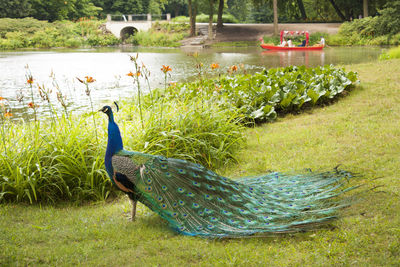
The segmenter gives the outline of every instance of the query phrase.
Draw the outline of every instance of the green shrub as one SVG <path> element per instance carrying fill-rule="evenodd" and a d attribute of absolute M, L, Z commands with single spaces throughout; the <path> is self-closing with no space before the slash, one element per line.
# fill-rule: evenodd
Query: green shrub
<path fill-rule="evenodd" d="M 332 35 L 328 35 L 326 39 L 326 43 L 331 46 L 339 46 L 348 45 L 348 43 L 347 38 L 342 35 L 338 34 L 334 34 Z"/>
<path fill-rule="evenodd" d="M 223 14 L 222 19 L 224 24 L 225 23 L 238 23 L 238 21 L 233 15 L 229 14 Z M 208 23 L 209 21 L 209 15 L 204 14 L 200 14 L 196 16 L 196 22 L 204 23 Z M 213 23 L 216 23 L 217 21 L 217 15 L 214 15 L 213 18 Z"/>
<path fill-rule="evenodd" d="M 339 29 L 339 34 L 340 38 L 332 38 L 333 43 L 338 43 L 350 45 L 397 45 L 400 41 L 400 1 L 390 1 L 385 6 L 383 10 L 380 10 L 380 16 L 368 17 L 360 19 L 356 19 L 351 22 L 346 22 L 341 25 Z"/>
<path fill-rule="evenodd" d="M 339 34 L 349 37 L 356 33 L 363 37 L 372 37 L 377 36 L 382 34 L 377 30 L 378 26 L 378 17 L 365 17 L 367 18 L 360 19 L 356 19 L 351 22 L 345 22 L 340 26 L 339 30 Z"/>
<path fill-rule="evenodd" d="M 49 23 L 46 21 L 41 21 L 31 18 L 16 19 L 6 18 L 0 18 L 0 37 L 4 38 L 7 32 L 16 32 L 18 31 L 23 32 L 29 35 L 29 34 L 33 34 L 38 30 L 48 27 Z"/>
<path fill-rule="evenodd" d="M 134 45 L 147 46 L 177 47 L 181 45 L 179 41 L 180 41 L 189 35 L 189 30 L 190 26 L 188 24 L 182 23 L 155 22 L 152 27 L 149 31 L 141 31 L 134 33 L 136 34 L 125 39 L 125 43 L 130 43 Z"/>
<path fill-rule="evenodd" d="M 177 16 L 179 17 L 172 18 L 172 22 L 183 23 L 189 23 L 189 17 L 183 16 Z"/>
<path fill-rule="evenodd" d="M 177 47 L 181 45 L 179 41 L 183 39 L 185 35 L 181 33 L 168 33 L 148 31 L 147 32 L 141 31 L 140 31 L 130 38 L 129 38 L 124 42 L 129 42 L 135 45 L 148 46 L 154 46 L 173 47 Z"/>
<path fill-rule="evenodd" d="M 391 59 L 400 58 L 400 46 L 393 48 L 385 52 L 380 55 L 379 59 L 384 60 Z"/>
<path fill-rule="evenodd" d="M 74 37 L 75 38 L 69 38 L 65 40 L 65 46 L 69 48 L 76 48 L 81 46 L 83 42 L 82 38 L 78 38 Z"/>
<path fill-rule="evenodd" d="M 120 40 L 113 35 L 108 33 L 104 33 L 99 29 L 102 22 L 98 20 L 82 19 L 76 22 L 66 21 L 57 21 L 53 23 L 49 23 L 45 21 L 40 21 L 30 18 L 25 18 L 23 19 L 0 19 L 0 49 L 12 49 L 34 47 L 41 48 L 62 47 L 95 46 L 102 46 L 115 45 L 120 43 Z"/>
<path fill-rule="evenodd" d="M 269 44 L 279 45 L 280 43 L 280 37 L 278 36 L 263 36 L 264 43 Z"/>
<path fill-rule="evenodd" d="M 167 33 L 182 33 L 187 34 L 190 28 L 190 25 L 187 23 L 178 23 L 160 22 L 156 22 L 152 24 L 152 26 L 151 30 L 153 31 L 157 31 Z"/>

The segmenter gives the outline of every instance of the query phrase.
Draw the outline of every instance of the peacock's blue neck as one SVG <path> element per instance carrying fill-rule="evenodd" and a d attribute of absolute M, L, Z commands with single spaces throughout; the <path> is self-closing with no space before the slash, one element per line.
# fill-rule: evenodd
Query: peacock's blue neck
<path fill-rule="evenodd" d="M 114 118 L 112 113 L 108 114 L 109 119 L 108 128 L 108 140 L 106 152 L 105 157 L 105 164 L 106 170 L 110 178 L 113 178 L 112 156 L 118 152 L 123 149 L 123 145 L 121 136 L 119 128 L 117 124 L 115 123 Z"/>

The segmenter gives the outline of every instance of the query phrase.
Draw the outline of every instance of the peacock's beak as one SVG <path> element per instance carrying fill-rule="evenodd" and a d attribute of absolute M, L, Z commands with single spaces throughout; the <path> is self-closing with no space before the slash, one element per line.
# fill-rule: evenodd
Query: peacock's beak
<path fill-rule="evenodd" d="M 108 108 L 108 107 L 105 106 L 103 107 L 99 110 L 97 111 L 100 112 L 106 113 Z"/>

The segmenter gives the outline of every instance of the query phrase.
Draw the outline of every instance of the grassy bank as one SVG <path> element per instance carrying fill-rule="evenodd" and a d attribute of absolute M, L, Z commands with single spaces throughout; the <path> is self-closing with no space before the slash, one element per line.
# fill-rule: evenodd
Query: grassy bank
<path fill-rule="evenodd" d="M 314 169 L 331 168 L 340 163 L 343 169 L 361 173 L 371 186 L 375 184 L 383 185 L 379 192 L 371 192 L 361 201 L 345 211 L 346 217 L 334 223 L 335 227 L 314 232 L 255 239 L 220 240 L 209 240 L 180 236 L 172 233 L 161 219 L 140 205 L 136 223 L 128 222 L 126 214 L 130 208 L 129 201 L 124 198 L 111 203 L 101 203 L 80 207 L 62 206 L 58 208 L 7 204 L 0 206 L 0 247 L 0 264 L 5 265 L 47 265 L 68 266 L 77 264 L 102 266 L 141 265 L 164 265 L 169 266 L 184 265 L 223 266 L 227 265 L 252 266 L 268 265 L 279 266 L 291 265 L 326 266 L 350 265 L 367 266 L 400 265 L 400 200 L 400 183 L 397 176 L 400 147 L 399 131 L 400 111 L 399 85 L 400 60 L 391 60 L 346 67 L 359 73 L 363 88 L 353 91 L 346 97 L 334 105 L 316 109 L 296 116 L 289 115 L 275 123 L 247 130 L 248 146 L 239 154 L 239 164 L 218 171 L 234 177 L 261 173 L 268 169 L 284 171 L 298 170 L 307 167 Z M 371 179 L 381 177 L 376 182 Z"/>

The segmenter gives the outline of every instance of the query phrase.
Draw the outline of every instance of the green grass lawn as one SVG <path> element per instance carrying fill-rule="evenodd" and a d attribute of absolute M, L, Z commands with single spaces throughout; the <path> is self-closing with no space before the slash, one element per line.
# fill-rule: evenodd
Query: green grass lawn
<path fill-rule="evenodd" d="M 71 206 L 47 207 L 8 204 L 0 206 L 0 266 L 44 265 L 59 266 L 83 265 L 88 266 L 140 266 L 155 265 L 166 266 L 189 265 L 212 266 L 238 265 L 249 266 L 322 266 L 352 265 L 357 266 L 400 266 L 400 180 L 398 174 L 400 163 L 400 59 L 358 65 L 347 66 L 347 70 L 359 71 L 361 86 L 335 104 L 300 114 L 287 116 L 274 123 L 247 130 L 248 146 L 239 155 L 239 164 L 219 171 L 230 176 L 259 174 L 267 170 L 292 171 L 308 168 L 315 170 L 328 170 L 342 163 L 341 168 L 362 174 L 364 178 L 355 178 L 354 183 L 367 183 L 366 189 L 380 184 L 384 187 L 364 194 L 362 200 L 342 212 L 345 217 L 334 222 L 334 226 L 307 233 L 279 235 L 262 238 L 249 238 L 225 240 L 211 240 L 182 236 L 173 233 L 160 218 L 140 205 L 135 223 L 127 220 L 130 204 L 126 197 L 110 203 L 100 203 L 78 207 Z"/>

